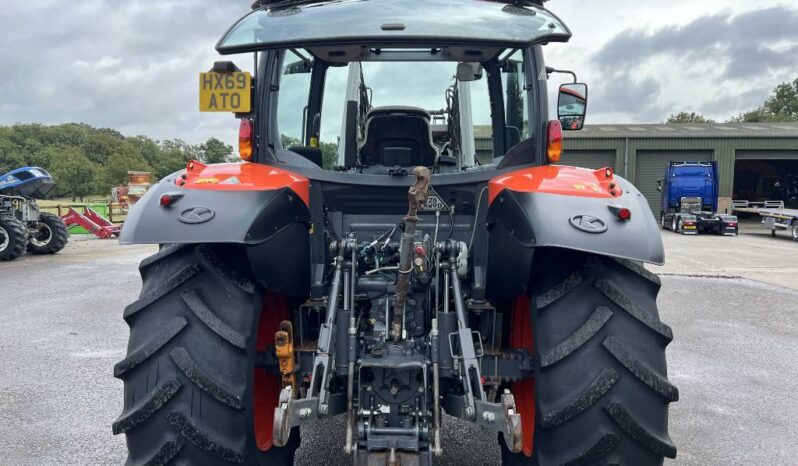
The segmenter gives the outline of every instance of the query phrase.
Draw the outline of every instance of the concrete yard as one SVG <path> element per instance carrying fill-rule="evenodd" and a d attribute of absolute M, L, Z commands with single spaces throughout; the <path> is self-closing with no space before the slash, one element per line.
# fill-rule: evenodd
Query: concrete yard
<path fill-rule="evenodd" d="M 664 275 L 659 304 L 663 320 L 673 328 L 675 338 L 668 351 L 670 379 L 680 388 L 681 399 L 670 411 L 670 436 L 679 449 L 678 458 L 665 464 L 692 465 L 793 465 L 798 454 L 798 359 L 798 245 L 782 233 L 775 239 L 758 224 L 745 224 L 740 238 L 686 237 L 664 231 L 668 265 L 651 269 Z M 114 240 L 73 239 L 65 251 L 53 257 L 25 257 L 0 267 L 0 465 L 116 465 L 125 463 L 125 439 L 111 435 L 111 425 L 121 410 L 122 383 L 111 376 L 113 364 L 124 357 L 128 330 L 121 316 L 123 307 L 137 296 L 140 284 L 136 264 L 156 248 L 149 246 L 119 247 Z M 493 435 L 447 417 L 442 465 L 471 465 L 498 464 L 498 449 Z M 335 418 L 303 430 L 303 445 L 297 456 L 298 466 L 349 464 L 342 452 L 343 422 Z"/>
<path fill-rule="evenodd" d="M 662 232 L 666 251 L 666 263 L 663 267 L 652 266 L 648 268 L 657 274 L 704 276 L 732 278 L 744 278 L 793 289 L 798 291 L 798 243 L 791 239 L 789 233 L 782 230 L 778 231 L 776 237 L 771 237 L 771 232 L 757 221 L 749 219 L 740 221 L 740 235 L 736 237 L 723 237 L 711 235 L 685 236 L 668 231 Z"/>

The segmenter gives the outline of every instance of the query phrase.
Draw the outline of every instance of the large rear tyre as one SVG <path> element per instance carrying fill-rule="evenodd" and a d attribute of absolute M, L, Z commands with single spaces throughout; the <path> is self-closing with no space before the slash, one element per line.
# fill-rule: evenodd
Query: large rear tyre
<path fill-rule="evenodd" d="M 68 230 L 63 220 L 56 215 L 48 213 L 40 213 L 39 218 L 37 234 L 30 236 L 27 249 L 31 254 L 54 254 L 62 250 L 66 245 L 68 241 Z"/>
<path fill-rule="evenodd" d="M 28 233 L 25 225 L 14 217 L 6 216 L 0 216 L 0 261 L 8 261 L 13 260 L 24 254 L 28 240 Z"/>
<path fill-rule="evenodd" d="M 124 380 L 124 411 L 113 425 L 114 434 L 126 433 L 128 450 L 128 465 L 160 465 L 168 463 L 198 465 L 233 464 L 283 466 L 292 464 L 299 441 L 299 432 L 293 433 L 287 447 L 271 447 L 270 438 L 258 437 L 254 417 L 273 411 L 276 404 L 255 407 L 262 398 L 254 395 L 256 345 L 265 294 L 251 281 L 249 271 L 240 265 L 248 263 L 242 250 L 236 246 L 206 245 L 169 245 L 140 264 L 143 286 L 139 299 L 125 309 L 124 316 L 130 328 L 128 356 L 114 366 L 114 376 Z M 279 379 L 264 377 L 259 378 L 279 384 Z"/>
<path fill-rule="evenodd" d="M 535 374 L 535 422 L 533 457 L 511 453 L 503 446 L 503 465 L 568 465 L 585 464 L 662 465 L 664 457 L 675 458 L 676 450 L 668 435 L 668 404 L 678 399 L 678 389 L 667 381 L 665 349 L 672 338 L 671 329 L 659 320 L 656 299 L 660 286 L 659 278 L 634 262 L 557 249 L 543 249 L 536 252 L 531 289 L 531 309 L 536 353 Z"/>
<path fill-rule="evenodd" d="M 791 236 L 793 240 L 798 242 L 798 220 L 794 221 L 793 222 L 791 228 Z"/>

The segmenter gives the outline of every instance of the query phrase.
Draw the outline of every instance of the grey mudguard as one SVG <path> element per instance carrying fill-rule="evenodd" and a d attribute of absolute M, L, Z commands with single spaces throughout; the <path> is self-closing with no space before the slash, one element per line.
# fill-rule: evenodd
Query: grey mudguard
<path fill-rule="evenodd" d="M 193 189 L 184 189 L 174 185 L 175 175 L 170 175 L 155 186 L 131 209 L 120 235 L 120 244 L 208 243 L 234 243 L 254 245 L 263 243 L 290 226 L 300 223 L 309 224 L 309 210 L 302 200 L 289 188 L 252 191 L 228 191 Z M 162 195 L 171 193 L 182 194 L 181 198 L 168 207 L 162 207 L 159 202 Z"/>
<path fill-rule="evenodd" d="M 623 195 L 613 199 L 538 193 L 528 193 L 505 190 L 494 200 L 488 213 L 488 222 L 497 225 L 518 242 L 518 246 L 535 247 L 558 247 L 657 264 L 664 264 L 664 248 L 657 223 L 644 196 L 627 180 L 616 176 L 617 184 L 623 191 Z M 625 208 L 631 211 L 631 220 L 620 220 L 612 208 Z M 583 218 L 599 220 L 589 228 L 580 228 Z M 606 229 L 601 228 L 602 222 Z"/>
<path fill-rule="evenodd" d="M 535 249 L 542 247 L 562 248 L 651 263 L 662 264 L 664 260 L 664 251 L 657 223 L 645 198 L 628 181 L 616 176 L 616 182 L 623 190 L 623 195 L 618 198 L 600 198 L 504 190 L 492 202 L 487 214 L 489 236 L 488 240 L 489 260 L 487 270 L 487 293 L 495 298 L 513 299 L 527 291 Z M 630 220 L 621 220 L 616 216 L 619 208 L 628 208 L 631 212 Z"/>

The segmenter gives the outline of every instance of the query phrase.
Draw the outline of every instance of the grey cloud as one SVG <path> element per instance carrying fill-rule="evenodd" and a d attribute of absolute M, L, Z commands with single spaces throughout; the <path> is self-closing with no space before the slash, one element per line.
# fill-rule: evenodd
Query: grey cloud
<path fill-rule="evenodd" d="M 786 47 L 782 50 L 774 50 L 766 48 L 756 42 L 748 42 L 732 45 L 729 49 L 729 55 L 731 59 L 726 67 L 725 76 L 734 79 L 742 79 L 786 67 L 798 67 L 798 45 Z M 798 39 L 798 31 L 795 31 L 795 38 Z"/>
<path fill-rule="evenodd" d="M 687 24 L 662 28 L 652 32 L 638 29 L 625 30 L 610 41 L 595 55 L 594 61 L 601 69 L 634 68 L 652 57 L 669 54 L 688 61 L 711 61 L 724 68 L 724 77 L 732 79 L 744 78 L 766 71 L 795 64 L 798 59 L 798 49 L 793 42 L 798 42 L 798 10 L 780 6 L 747 12 L 734 16 L 727 13 L 702 17 Z M 780 51 L 772 47 L 782 41 L 791 42 L 790 47 Z"/>
<path fill-rule="evenodd" d="M 643 122 L 662 121 L 668 114 L 682 110 L 695 111 L 724 119 L 761 104 L 773 88 L 780 80 L 798 73 L 798 10 L 782 6 L 745 12 L 735 16 L 725 13 L 700 17 L 687 23 L 650 30 L 638 29 L 627 29 L 619 33 L 606 43 L 590 59 L 591 67 L 595 72 L 594 87 L 591 91 L 592 110 L 599 116 Z M 693 85 L 705 91 L 701 101 L 680 101 L 664 102 L 660 94 L 667 87 L 673 95 L 672 84 L 650 71 L 653 64 L 669 66 L 664 75 L 678 67 Z"/>
<path fill-rule="evenodd" d="M 765 98 L 771 91 L 773 86 L 769 84 L 759 85 L 755 85 L 750 88 L 738 93 L 734 93 L 724 92 L 714 96 L 714 99 L 704 105 L 699 109 L 686 109 L 690 111 L 699 111 L 708 115 L 721 115 L 722 119 L 734 116 L 743 110 L 752 109 L 761 105 Z"/>
<path fill-rule="evenodd" d="M 212 47 L 230 24 L 248 11 L 248 2 L 217 0 L 174 0 L 146 1 L 82 0 L 66 3 L 53 1 L 19 2 L 4 6 L 0 21 L 3 42 L 0 48 L 0 63 L 4 63 L 4 78 L 0 83 L 0 124 L 38 121 L 49 123 L 75 121 L 116 128 L 128 134 L 143 133 L 159 138 L 181 137 L 196 142 L 211 136 L 234 137 L 235 121 L 216 115 L 200 115 L 197 111 L 197 73 L 206 69 L 219 57 Z M 250 67 L 252 58 L 234 57 L 243 66 Z"/>
<path fill-rule="evenodd" d="M 644 119 L 658 115 L 661 110 L 656 101 L 661 91 L 661 84 L 653 78 L 646 77 L 636 80 L 626 73 L 616 73 L 605 77 L 604 83 L 591 91 L 591 102 L 603 102 L 608 104 L 614 112 L 623 112 L 636 114 Z M 599 106 L 598 111 L 606 110 Z"/>

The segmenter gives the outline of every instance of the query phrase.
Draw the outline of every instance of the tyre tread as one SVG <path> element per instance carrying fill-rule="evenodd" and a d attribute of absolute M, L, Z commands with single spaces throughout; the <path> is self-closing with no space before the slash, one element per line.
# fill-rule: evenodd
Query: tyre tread
<path fill-rule="evenodd" d="M 6 254 L 4 254 L 0 260 L 9 261 L 16 259 L 25 253 L 28 242 L 28 233 L 25 225 L 14 217 L 6 216 L 2 216 L 0 219 L 6 224 L 6 228 L 10 228 L 12 231 L 7 233 L 13 237 L 9 239 L 10 243 L 7 247 Z"/>
<path fill-rule="evenodd" d="M 184 284 L 197 275 L 200 269 L 197 265 L 191 264 L 182 268 L 170 277 L 157 285 L 153 291 L 135 301 L 126 307 L 123 314 L 123 319 L 128 320 L 134 315 L 145 308 L 151 305 L 172 291 Z"/>
<path fill-rule="evenodd" d="M 660 335 L 669 342 L 673 339 L 672 329 L 657 318 L 648 313 L 636 303 L 615 284 L 611 280 L 601 279 L 595 282 L 595 287 L 600 290 L 603 294 L 630 315 L 652 330 Z"/>
<path fill-rule="evenodd" d="M 222 460 L 234 463 L 244 463 L 245 457 L 243 453 L 225 445 L 208 434 L 202 431 L 192 424 L 185 415 L 177 411 L 173 411 L 167 415 L 168 422 L 176 429 L 179 434 L 199 449 Z"/>
<path fill-rule="evenodd" d="M 242 247 L 231 245 L 167 245 L 139 265 L 143 286 L 139 299 L 126 309 L 125 316 L 131 330 L 127 357 L 115 365 L 115 376 L 124 380 L 125 396 L 123 413 L 113 426 L 114 433 L 125 433 L 127 440 L 129 465 L 198 464 L 231 464 L 286 466 L 292 464 L 299 442 L 299 431 L 292 435 L 289 445 L 264 451 L 259 449 L 255 430 L 252 398 L 254 381 L 255 339 L 263 298 L 261 290 L 248 281 L 249 269 Z M 166 400 L 161 387 L 175 380 L 182 387 Z"/>
<path fill-rule="evenodd" d="M 598 400 L 608 393 L 620 378 L 619 374 L 614 369 L 608 368 L 604 368 L 600 373 L 583 392 L 563 405 L 546 413 L 541 422 L 542 429 L 550 429 L 566 422 L 593 406 Z"/>
<path fill-rule="evenodd" d="M 48 244 L 42 247 L 34 246 L 32 242 L 28 242 L 27 247 L 28 252 L 35 255 L 45 255 L 54 254 L 64 249 L 68 242 L 69 232 L 63 220 L 57 215 L 46 212 L 39 213 L 39 222 L 47 224 L 50 228 L 53 236 Z"/>
<path fill-rule="evenodd" d="M 232 328 L 224 322 L 211 311 L 197 292 L 193 290 L 187 290 L 181 293 L 181 298 L 197 318 L 216 334 L 230 344 L 238 349 L 245 350 L 247 346 L 247 341 L 246 337 Z"/>
<path fill-rule="evenodd" d="M 139 265 L 139 270 L 142 274 L 148 269 L 155 264 L 180 251 L 185 249 L 190 245 L 186 244 L 166 244 L 158 252 L 142 260 Z"/>
<path fill-rule="evenodd" d="M 643 466 L 661 465 L 664 457 L 675 457 L 676 450 L 667 433 L 668 403 L 678 400 L 678 390 L 667 379 L 665 349 L 672 338 L 672 330 L 659 319 L 656 304 L 657 295 L 661 287 L 659 277 L 647 271 L 638 262 L 561 249 L 546 249 L 536 256 L 530 283 L 536 351 L 535 371 L 536 423 L 533 454 L 530 458 L 501 449 L 505 464 L 525 465 L 633 464 Z"/>
<path fill-rule="evenodd" d="M 636 273 L 658 287 L 661 287 L 662 283 L 660 277 L 656 274 L 650 271 L 644 267 L 641 263 L 627 259 L 613 258 L 613 260 L 622 266 Z"/>
<path fill-rule="evenodd" d="M 144 463 L 144 466 L 163 466 L 170 462 L 180 451 L 184 445 L 182 442 L 175 440 L 169 440 L 162 445 L 154 456 Z"/>
<path fill-rule="evenodd" d="M 618 436 L 612 433 L 603 435 L 592 445 L 586 450 L 578 454 L 573 458 L 563 463 L 563 466 L 584 466 L 597 464 L 602 459 L 611 453 L 619 445 L 620 441 Z"/>
<path fill-rule="evenodd" d="M 200 264 L 208 269 L 216 272 L 228 281 L 232 283 L 245 292 L 251 294 L 255 292 L 255 286 L 254 282 L 226 263 L 212 247 L 208 245 L 200 245 L 195 248 L 195 254 Z"/>
<path fill-rule="evenodd" d="M 159 385 L 151 392 L 149 396 L 128 412 L 121 415 L 112 425 L 112 430 L 114 435 L 125 433 L 144 422 L 160 409 L 179 391 L 182 386 L 178 380 L 174 379 L 169 379 Z"/>
<path fill-rule="evenodd" d="M 609 320 L 612 316 L 612 312 L 608 307 L 599 306 L 593 313 L 587 321 L 578 329 L 572 334 L 560 343 L 542 354 L 541 359 L 541 367 L 544 369 L 564 359 L 581 347 L 595 335 Z"/>
<path fill-rule="evenodd" d="M 672 459 L 676 459 L 676 448 L 669 439 L 661 439 L 640 424 L 622 404 L 618 402 L 611 402 L 605 409 L 616 424 L 631 438 L 636 442 L 656 454 L 667 457 Z"/>
<path fill-rule="evenodd" d="M 536 308 L 540 310 L 552 304 L 571 292 L 584 282 L 595 276 L 602 266 L 601 261 L 594 257 L 589 259 L 577 269 L 567 278 L 536 298 Z"/>
<path fill-rule="evenodd" d="M 187 378 L 196 386 L 211 396 L 218 401 L 234 409 L 243 410 L 242 395 L 237 395 L 233 393 L 221 383 L 216 381 L 205 372 L 199 368 L 186 349 L 182 347 L 177 347 L 171 351 L 170 356 L 172 360 Z"/>
<path fill-rule="evenodd" d="M 625 368 L 649 388 L 665 398 L 670 402 L 678 401 L 679 397 L 679 393 L 678 388 L 673 385 L 664 377 L 633 356 L 630 350 L 618 339 L 614 337 L 609 337 L 604 340 L 603 345 Z"/>
<path fill-rule="evenodd" d="M 128 356 L 114 366 L 114 377 L 121 378 L 127 373 L 145 361 L 149 358 L 164 346 L 187 326 L 187 321 L 181 317 L 174 317 L 159 332 L 134 350 L 130 351 Z"/>

